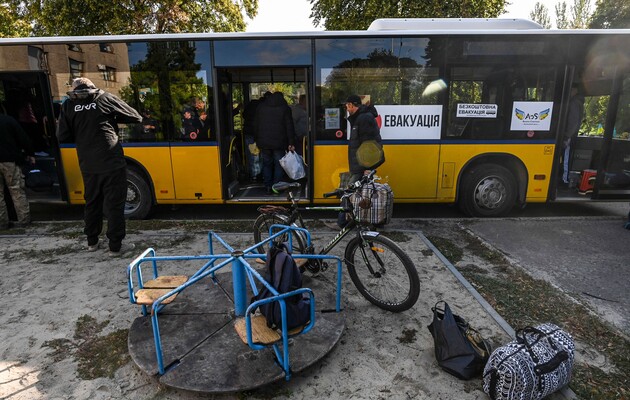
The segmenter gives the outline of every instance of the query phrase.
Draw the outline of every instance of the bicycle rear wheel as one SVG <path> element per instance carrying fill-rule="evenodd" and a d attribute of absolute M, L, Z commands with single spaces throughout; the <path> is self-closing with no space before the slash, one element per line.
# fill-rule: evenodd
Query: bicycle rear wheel
<path fill-rule="evenodd" d="M 345 251 L 345 259 L 350 277 L 358 290 L 368 301 L 385 310 L 395 312 L 400 312 L 410 309 L 416 302 L 419 296 L 420 287 L 418 273 L 412 261 L 402 249 L 389 238 L 374 233 L 369 235 L 364 234 L 362 239 L 358 237 L 352 239 L 348 244 Z"/>
<path fill-rule="evenodd" d="M 296 223 L 289 223 L 289 217 L 282 214 L 262 214 L 258 216 L 253 225 L 253 233 L 255 243 L 259 243 L 269 237 L 269 227 L 275 224 L 287 225 L 288 226 L 297 227 Z M 292 253 L 299 254 L 304 252 L 306 248 L 306 240 L 304 232 L 294 232 L 292 240 Z M 269 247 L 269 241 L 263 245 L 257 246 L 257 252 L 261 254 L 266 254 Z M 289 239 L 287 233 L 276 238 L 275 242 L 287 242 Z"/>

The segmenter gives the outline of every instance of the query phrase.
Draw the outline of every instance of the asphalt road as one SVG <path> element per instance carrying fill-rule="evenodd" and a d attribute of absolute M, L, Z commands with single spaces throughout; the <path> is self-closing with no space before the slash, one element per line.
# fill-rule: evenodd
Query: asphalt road
<path fill-rule="evenodd" d="M 582 217 L 578 218 L 548 218 L 477 220 L 468 226 L 470 230 L 515 261 L 532 276 L 546 281 L 588 304 L 603 318 L 630 336 L 630 300 L 628 293 L 630 286 L 630 230 L 623 229 L 623 218 L 611 217 Z"/>

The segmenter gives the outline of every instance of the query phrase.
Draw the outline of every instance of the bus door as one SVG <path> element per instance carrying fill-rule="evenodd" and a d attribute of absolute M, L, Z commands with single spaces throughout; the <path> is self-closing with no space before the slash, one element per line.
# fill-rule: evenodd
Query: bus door
<path fill-rule="evenodd" d="M 56 122 L 60 108 L 60 104 L 53 104 L 51 100 L 50 86 L 46 72 L 2 72 L 0 76 L 0 113 L 8 115 L 16 119 L 29 137 L 34 149 L 36 162 L 34 166 L 23 164 L 27 195 L 30 201 L 43 201 L 68 200 L 61 167 L 59 148 L 55 134 Z"/>
<path fill-rule="evenodd" d="M 225 70 L 218 71 L 218 84 L 219 94 L 217 103 L 218 109 L 218 136 L 222 187 L 224 188 L 223 194 L 224 198 L 229 199 L 233 198 L 239 191 L 240 183 L 244 173 L 245 165 L 243 157 L 245 157 L 242 138 L 241 107 L 243 100 L 243 84 L 239 82 L 234 82 L 230 72 Z"/>
<path fill-rule="evenodd" d="M 584 115 L 577 138 L 571 144 L 569 150 L 569 180 L 568 187 L 558 191 L 558 197 L 569 198 L 576 197 L 598 199 L 619 199 L 630 198 L 630 77 L 628 72 L 609 70 L 596 79 L 583 79 L 580 89 L 584 94 Z"/>
<path fill-rule="evenodd" d="M 307 105 L 309 82 L 309 69 L 304 67 L 260 67 L 256 68 L 226 68 L 217 70 L 219 94 L 218 108 L 219 124 L 219 139 L 221 159 L 221 173 L 225 199 L 233 201 L 258 201 L 273 198 L 284 201 L 284 196 L 279 197 L 267 192 L 263 179 L 262 155 L 255 143 L 257 132 L 264 132 L 264 127 L 257 127 L 255 118 L 260 104 L 264 101 L 265 93 L 282 92 L 283 96 L 292 112 L 295 128 L 302 134 L 295 138 L 296 150 L 308 160 L 309 151 L 307 146 L 310 129 L 309 107 Z M 302 182 L 302 198 L 308 194 L 306 182 Z M 287 180 L 286 175 L 282 180 Z"/>
<path fill-rule="evenodd" d="M 596 173 L 596 179 L 593 190 L 593 199 L 625 199 L 630 198 L 630 72 L 617 71 L 612 80 L 612 87 L 604 124 L 601 154 L 602 158 Z"/>
<path fill-rule="evenodd" d="M 200 71 L 174 71 L 169 78 L 170 100 L 164 109 L 171 113 L 167 126 L 168 135 L 170 139 L 170 151 L 172 167 L 172 175 L 175 191 L 175 199 L 182 200 L 215 201 L 222 198 L 219 186 L 219 180 L 217 147 L 215 138 L 213 114 L 210 110 L 213 101 L 211 94 L 210 80 L 206 75 L 206 70 Z M 172 195 L 166 189 L 164 193 L 156 189 L 156 197 L 161 195 L 165 199 L 171 199 Z M 168 189 L 167 177 L 163 177 L 164 187 Z"/>

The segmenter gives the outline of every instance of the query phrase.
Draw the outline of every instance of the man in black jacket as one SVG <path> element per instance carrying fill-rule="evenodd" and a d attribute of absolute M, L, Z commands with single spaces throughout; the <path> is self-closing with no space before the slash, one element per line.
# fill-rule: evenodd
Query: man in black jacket
<path fill-rule="evenodd" d="M 0 229 L 5 229 L 9 227 L 9 220 L 7 208 L 4 197 L 4 190 L 6 185 L 11 196 L 17 217 L 17 221 L 16 226 L 26 226 L 31 222 L 29 205 L 25 191 L 25 185 L 22 172 L 20 166 L 26 159 L 33 165 L 35 162 L 33 150 L 31 142 L 27 134 L 15 119 L 7 115 L 0 114 Z"/>
<path fill-rule="evenodd" d="M 285 173 L 280 164 L 280 159 L 285 155 L 285 151 L 295 151 L 294 142 L 294 128 L 291 110 L 283 96 L 282 92 L 276 92 L 265 97 L 258 106 L 256 110 L 256 115 L 254 124 L 255 128 L 255 141 L 261 152 L 263 163 L 263 180 L 267 190 L 267 194 L 271 194 L 273 184 L 279 182 Z"/>
<path fill-rule="evenodd" d="M 57 136 L 60 142 L 75 142 L 79 163 L 84 183 L 84 198 L 86 202 L 84 218 L 85 222 L 84 232 L 87 237 L 89 251 L 96 251 L 99 247 L 99 236 L 102 230 L 104 205 L 108 223 L 107 230 L 110 254 L 115 255 L 133 249 L 132 245 L 121 246 L 126 233 L 124 211 L 127 190 L 126 167 L 123 151 L 118 135 L 118 123 L 139 123 L 143 120 L 139 113 L 117 97 L 96 88 L 88 78 L 76 78 L 72 84 L 73 90 L 68 92 L 69 98 L 63 104 L 58 126 Z"/>
<path fill-rule="evenodd" d="M 346 101 L 346 108 L 349 114 L 347 119 L 350 123 L 351 127 L 348 149 L 348 159 L 350 172 L 351 176 L 349 182 L 351 184 L 361 179 L 366 170 L 365 166 L 361 165 L 357 158 L 357 151 L 363 142 L 371 140 L 381 143 L 380 129 L 376 121 L 377 113 L 376 109 L 362 104 L 360 97 L 357 95 L 350 95 Z M 379 165 L 371 167 L 374 168 Z"/>

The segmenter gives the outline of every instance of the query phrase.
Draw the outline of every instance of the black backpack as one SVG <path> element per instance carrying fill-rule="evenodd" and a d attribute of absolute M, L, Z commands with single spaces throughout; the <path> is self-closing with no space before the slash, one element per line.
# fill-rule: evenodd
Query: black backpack
<path fill-rule="evenodd" d="M 290 292 L 302 288 L 302 276 L 293 258 L 290 254 L 286 243 L 271 245 L 267 253 L 266 266 L 266 274 L 265 278 L 270 285 L 274 287 L 279 294 Z M 305 292 L 291 297 L 285 298 L 287 322 L 287 329 L 292 329 L 306 324 L 310 319 L 310 298 Z M 264 304 L 259 307 L 261 312 L 266 318 L 268 327 L 276 329 L 282 329 L 281 312 L 280 305 L 278 301 L 268 303 Z M 252 302 L 274 296 L 268 288 L 264 284 L 258 294 L 251 299 Z"/>

